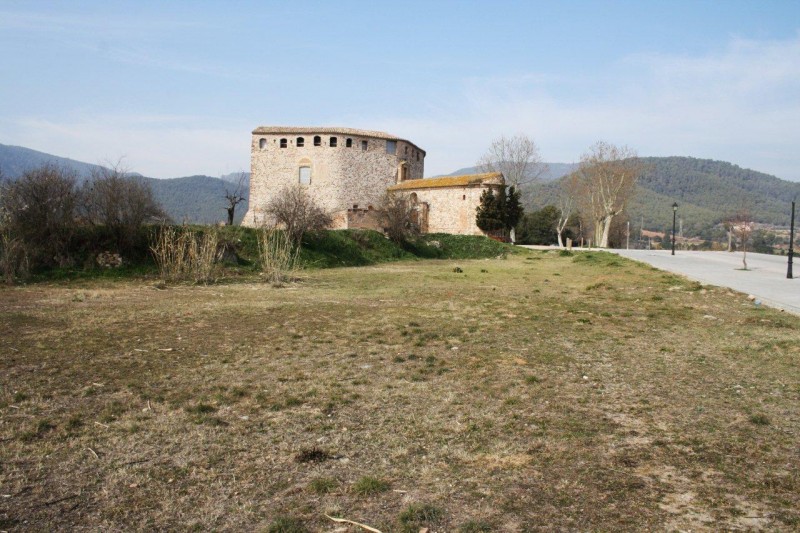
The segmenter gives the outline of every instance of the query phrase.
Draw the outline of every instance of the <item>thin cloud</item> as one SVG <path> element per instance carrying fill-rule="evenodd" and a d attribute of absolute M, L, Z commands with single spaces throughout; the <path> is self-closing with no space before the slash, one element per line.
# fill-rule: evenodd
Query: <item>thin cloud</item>
<path fill-rule="evenodd" d="M 594 140 L 605 139 L 637 148 L 641 155 L 684 155 L 722 159 L 789 179 L 799 179 L 800 158 L 795 154 L 800 130 L 800 36 L 785 41 L 732 40 L 723 52 L 694 57 L 681 55 L 638 55 L 622 58 L 613 68 L 613 78 L 566 80 L 537 75 L 490 78 L 473 78 L 466 80 L 458 97 L 435 109 L 428 109 L 425 117 L 374 117 L 372 123 L 415 139 L 430 153 L 425 163 L 429 174 L 445 173 L 476 161 L 495 136 L 521 131 L 535 138 L 547 161 L 575 161 Z M 585 84 L 584 94 L 576 93 L 574 83 Z M 560 89 L 570 91 L 571 98 L 560 97 Z"/>

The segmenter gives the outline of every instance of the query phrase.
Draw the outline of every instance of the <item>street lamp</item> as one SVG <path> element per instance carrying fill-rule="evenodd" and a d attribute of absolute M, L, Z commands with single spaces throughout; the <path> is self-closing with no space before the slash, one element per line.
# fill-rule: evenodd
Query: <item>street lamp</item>
<path fill-rule="evenodd" d="M 675 251 L 676 229 L 676 214 L 678 206 L 677 201 L 672 205 L 673 211 L 673 218 L 672 241 L 672 248 L 671 255 L 675 256 Z"/>
<path fill-rule="evenodd" d="M 792 201 L 791 217 L 790 230 L 790 235 L 788 253 L 788 258 L 787 279 L 793 279 L 793 274 L 792 270 L 793 264 L 793 252 L 794 232 L 795 210 L 795 197 Z"/>

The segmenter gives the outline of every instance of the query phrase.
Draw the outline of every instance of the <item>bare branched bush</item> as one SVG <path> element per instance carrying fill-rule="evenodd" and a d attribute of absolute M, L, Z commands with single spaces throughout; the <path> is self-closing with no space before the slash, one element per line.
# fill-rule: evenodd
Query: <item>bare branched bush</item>
<path fill-rule="evenodd" d="M 162 277 L 166 281 L 193 281 L 197 283 L 207 283 L 213 281 L 217 272 L 219 235 L 217 228 L 209 228 L 199 234 L 186 227 L 163 226 L 156 234 L 151 246 L 151 250 L 158 266 Z"/>
<path fill-rule="evenodd" d="M 0 209 L 5 215 L 4 225 L 7 229 L 10 241 L 19 241 L 23 247 L 32 266 L 63 266 L 70 262 L 69 245 L 75 229 L 76 181 L 74 173 L 52 166 L 43 167 L 25 172 L 17 181 L 3 184 L 0 190 Z"/>
<path fill-rule="evenodd" d="M 86 222 L 93 225 L 104 225 L 111 231 L 115 238 L 120 251 L 127 249 L 132 243 L 140 227 L 145 223 L 158 221 L 162 222 L 168 218 L 163 209 L 155 199 L 149 184 L 137 177 L 131 176 L 118 164 L 108 168 L 100 168 L 92 171 L 92 176 L 81 188 L 79 198 L 79 213 Z"/>
<path fill-rule="evenodd" d="M 300 268 L 299 259 L 299 247 L 292 242 L 286 232 L 265 225 L 260 228 L 258 234 L 259 256 L 260 267 L 268 282 L 275 286 L 280 286 L 295 278 Z"/>
<path fill-rule="evenodd" d="M 420 228 L 417 222 L 417 207 L 409 195 L 405 194 L 400 194 L 386 193 L 383 198 L 380 206 L 382 224 L 385 231 L 390 240 L 396 242 L 400 242 L 418 236 L 420 232 Z"/>
<path fill-rule="evenodd" d="M 270 200 L 265 209 L 268 216 L 272 218 L 274 222 L 284 227 L 289 238 L 295 246 L 300 246 L 303 235 L 307 232 L 321 230 L 331 225 L 332 219 L 305 189 L 299 185 L 286 187 Z"/>

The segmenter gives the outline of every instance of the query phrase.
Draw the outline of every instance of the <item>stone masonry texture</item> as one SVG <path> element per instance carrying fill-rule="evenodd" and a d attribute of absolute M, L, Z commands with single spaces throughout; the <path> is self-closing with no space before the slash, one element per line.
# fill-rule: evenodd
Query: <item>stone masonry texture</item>
<path fill-rule="evenodd" d="M 334 217 L 334 228 L 347 227 L 347 210 L 377 208 L 388 187 L 397 184 L 401 179 L 414 180 L 423 178 L 425 151 L 409 141 L 381 132 L 343 128 L 260 127 L 253 131 L 251 145 L 250 207 L 242 222 L 246 226 L 257 226 L 265 221 L 264 208 L 273 196 L 280 193 L 285 187 L 300 184 L 300 167 L 310 167 L 310 183 L 302 185 L 319 204 Z M 389 153 L 390 143 L 394 143 L 395 153 Z"/>

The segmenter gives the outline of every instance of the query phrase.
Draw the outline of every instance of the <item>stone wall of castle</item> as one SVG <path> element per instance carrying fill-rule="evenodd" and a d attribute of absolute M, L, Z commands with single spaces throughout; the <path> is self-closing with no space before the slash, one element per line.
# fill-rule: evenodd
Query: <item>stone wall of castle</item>
<path fill-rule="evenodd" d="M 327 211 L 333 215 L 335 228 L 347 227 L 346 210 L 377 208 L 388 187 L 398 183 L 401 177 L 410 180 L 423 178 L 425 152 L 410 142 L 377 132 L 339 128 L 302 129 L 298 128 L 257 128 L 253 133 L 251 144 L 251 169 L 249 210 L 243 221 L 244 225 L 254 226 L 263 223 L 265 206 L 275 194 L 287 187 L 301 183 L 301 174 L 310 181 L 303 185 L 311 196 Z M 309 169 L 301 171 L 301 166 Z"/>
<path fill-rule="evenodd" d="M 416 195 L 417 203 L 425 203 L 430 207 L 427 211 L 427 233 L 443 233 L 469 235 L 484 235 L 484 232 L 476 224 L 477 209 L 480 204 L 480 198 L 483 191 L 490 187 L 499 187 L 494 185 L 483 185 L 479 186 L 436 188 L 422 188 L 402 192 L 411 195 Z"/>

